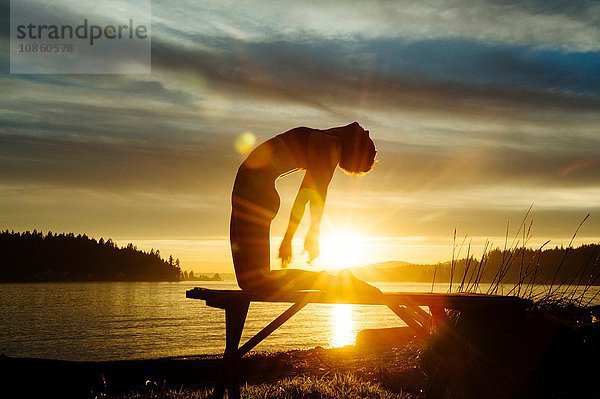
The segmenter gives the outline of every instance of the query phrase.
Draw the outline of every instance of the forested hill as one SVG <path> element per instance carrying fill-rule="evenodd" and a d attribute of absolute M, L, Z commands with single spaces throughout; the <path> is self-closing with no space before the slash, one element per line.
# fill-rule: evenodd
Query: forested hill
<path fill-rule="evenodd" d="M 0 282 L 69 281 L 179 281 L 181 273 L 178 260 L 174 261 L 171 256 L 168 262 L 161 258 L 159 251 L 142 252 L 132 244 L 119 248 L 111 239 L 98 241 L 85 235 L 43 233 L 35 230 L 31 232 L 18 233 L 6 231 L 0 232 Z"/>
<path fill-rule="evenodd" d="M 401 262 L 390 261 L 351 269 L 358 277 L 371 281 L 405 281 L 430 283 L 434 280 L 439 283 L 452 281 L 459 284 L 472 282 L 491 283 L 500 282 L 507 283 L 525 283 L 549 284 L 553 282 L 559 284 L 600 285 L 600 244 L 587 244 L 576 248 L 566 248 L 558 247 L 542 250 L 519 248 L 504 251 L 498 248 L 487 252 L 482 259 L 469 258 L 435 265 L 418 265 Z"/>

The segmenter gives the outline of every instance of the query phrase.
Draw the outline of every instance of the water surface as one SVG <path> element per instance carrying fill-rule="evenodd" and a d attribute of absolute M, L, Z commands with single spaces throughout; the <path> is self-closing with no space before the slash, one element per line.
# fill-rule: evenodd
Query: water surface
<path fill-rule="evenodd" d="M 56 283 L 0 284 L 0 352 L 10 356 L 37 357 L 71 360 L 96 360 L 135 359 L 202 354 L 217 354 L 223 352 L 225 339 L 225 320 L 224 311 L 206 306 L 202 300 L 185 299 L 185 291 L 195 286 L 200 286 L 217 289 L 237 289 L 235 282 L 114 283 Z M 405 325 L 385 306 L 364 306 L 309 304 L 290 320 L 259 345 L 255 350 L 283 350 L 296 348 L 331 347 L 352 344 L 357 332 L 365 328 L 379 328 Z M 251 304 L 242 341 L 249 338 L 287 308 L 290 304 L 259 303 Z M 431 284 L 405 283 L 376 284 L 385 291 L 431 291 Z M 439 285 L 434 290 L 445 292 L 448 285 Z"/>

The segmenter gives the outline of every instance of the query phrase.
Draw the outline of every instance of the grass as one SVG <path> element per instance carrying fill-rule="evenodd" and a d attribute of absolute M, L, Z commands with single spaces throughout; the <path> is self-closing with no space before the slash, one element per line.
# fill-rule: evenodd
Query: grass
<path fill-rule="evenodd" d="M 272 383 L 266 383 L 258 385 L 247 385 L 242 387 L 241 392 L 242 398 L 253 399 L 336 399 L 340 398 L 351 399 L 411 399 L 411 395 L 403 393 L 393 393 L 383 389 L 380 385 L 359 379 L 350 373 L 345 374 L 336 374 L 332 377 L 319 377 L 303 376 L 288 378 Z M 206 399 L 211 397 L 212 390 L 200 389 L 186 389 L 162 388 L 151 383 L 145 391 L 132 393 L 117 398 L 124 399 Z"/>
<path fill-rule="evenodd" d="M 428 340 L 421 365 L 429 376 L 429 392 L 435 392 L 434 398 L 527 398 L 600 397 L 595 387 L 596 373 L 600 359 L 600 325 L 597 321 L 600 310 L 600 306 L 596 305 L 599 291 L 591 288 L 600 282 L 600 254 L 597 247 L 582 261 L 566 261 L 574 252 L 572 245 L 580 229 L 589 217 L 585 216 L 578 226 L 549 278 L 541 255 L 549 240 L 535 250 L 526 248 L 531 240 L 533 221 L 529 221 L 530 207 L 519 226 L 513 239 L 509 239 L 509 224 L 507 228 L 500 267 L 495 267 L 491 283 L 481 284 L 482 277 L 486 273 L 491 244 L 486 240 L 480 260 L 475 260 L 467 237 L 458 241 L 454 230 L 452 259 L 448 292 L 479 293 L 510 295 L 533 300 L 533 307 L 521 312 L 480 312 L 469 310 L 448 313 L 454 332 L 435 334 Z M 459 262 L 458 258 L 466 248 L 466 257 Z"/>
<path fill-rule="evenodd" d="M 303 377 L 297 377 L 284 380 L 275 384 L 265 384 L 257 386 L 250 386 L 245 388 L 246 397 L 251 398 L 290 399 L 334 399 L 338 398 L 355 399 L 394 399 L 409 398 L 405 395 L 392 393 L 382 389 L 380 385 L 358 379 L 353 374 L 337 374 L 331 379 L 324 377 L 319 378 Z"/>
<path fill-rule="evenodd" d="M 568 307 L 575 307 L 586 308 L 593 304 L 599 294 L 590 288 L 600 283 L 600 254 L 594 249 L 578 274 L 578 278 L 574 281 L 560 281 L 559 276 L 561 271 L 566 270 L 568 256 L 573 250 L 572 244 L 582 226 L 591 215 L 586 215 L 576 229 L 568 245 L 564 250 L 562 257 L 551 278 L 546 282 L 537 274 L 544 266 L 541 261 L 542 253 L 549 240 L 544 243 L 535 250 L 526 248 L 532 236 L 533 220 L 528 220 L 531 210 L 531 206 L 523 218 L 513 238 L 509 241 L 509 223 L 507 226 L 501 263 L 495 272 L 490 284 L 484 289 L 481 283 L 482 278 L 487 270 L 486 265 L 492 245 L 489 241 L 485 242 L 480 260 L 475 260 L 471 251 L 471 242 L 468 243 L 461 277 L 458 271 L 458 260 L 467 240 L 466 235 L 459 245 L 456 239 L 456 230 L 454 231 L 451 270 L 448 292 L 469 293 L 480 293 L 495 294 L 519 296 L 534 301 L 536 305 L 547 310 L 554 308 L 561 309 Z M 517 282 L 505 283 L 505 278 L 511 274 L 518 269 Z M 432 288 L 435 281 L 434 273 Z"/>

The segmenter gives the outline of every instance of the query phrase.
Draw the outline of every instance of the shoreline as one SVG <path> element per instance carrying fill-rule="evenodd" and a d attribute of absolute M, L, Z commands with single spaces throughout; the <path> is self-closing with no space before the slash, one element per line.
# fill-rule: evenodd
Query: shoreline
<path fill-rule="evenodd" d="M 560 308 L 555 305 L 549 309 L 533 308 L 523 313 L 485 314 L 467 312 L 452 319 L 453 332 L 449 333 L 443 329 L 424 340 L 407 340 L 383 347 L 368 345 L 276 351 L 251 352 L 240 360 L 240 385 L 246 389 L 274 389 L 316 381 L 318 386 L 325 387 L 333 380 L 353 381 L 350 386 L 370 385 L 397 397 L 423 398 L 424 392 L 435 392 L 438 397 L 458 398 L 537 397 L 590 397 L 596 390 L 597 365 L 600 360 L 600 326 L 589 309 Z M 221 355 L 194 354 L 188 355 L 146 359 L 92 361 L 76 361 L 0 356 L 0 370 L 9 391 L 19 392 L 19 397 L 106 398 L 205 398 L 206 394 L 223 373 Z M 194 393 L 184 396 L 162 396 L 161 392 L 184 391 Z"/>
<path fill-rule="evenodd" d="M 149 382 L 178 387 L 210 388 L 220 375 L 221 355 L 194 355 L 138 360 L 92 361 L 72 361 L 35 358 L 20 358 L 0 355 L 0 371 L 10 386 L 14 387 L 24 397 L 55 394 L 61 397 L 83 397 L 91 392 L 120 395 L 142 389 Z M 341 373 L 355 374 L 372 382 L 381 383 L 381 367 L 385 364 L 388 373 L 395 372 L 399 376 L 405 374 L 405 378 L 396 378 L 396 389 L 404 390 L 411 389 L 407 381 L 416 381 L 419 348 L 410 346 L 389 350 L 385 352 L 362 351 L 353 346 L 327 348 L 317 347 L 305 350 L 298 349 L 272 352 L 252 352 L 241 360 L 242 383 L 259 384 L 300 376 L 323 377 Z M 414 390 L 422 389 L 424 379 L 414 386 Z"/>
<path fill-rule="evenodd" d="M 458 398 L 535 397 L 553 398 L 565 393 L 572 397 L 589 397 L 595 389 L 597 363 L 600 359 L 600 307 L 578 307 L 570 302 L 540 302 L 521 312 L 483 312 L 472 310 L 448 313 L 448 325 L 435 329 L 425 340 L 417 340 L 397 329 L 392 340 L 385 340 L 382 329 L 371 330 L 373 340 L 356 340 L 357 344 L 343 347 L 302 349 L 251 352 L 241 359 L 239 373 L 241 377 L 240 384 L 247 389 L 282 389 L 291 382 L 301 384 L 312 378 L 322 388 L 337 378 L 361 387 L 363 383 L 379 387 L 383 392 L 421 399 L 424 392 L 435 392 L 439 397 Z M 0 370 L 9 391 L 19 392 L 19 397 L 104 398 L 202 398 L 223 374 L 221 354 L 192 354 L 140 359 L 86 361 L 0 356 Z M 181 391 L 202 392 L 202 396 L 191 394 L 187 396 L 148 396 L 148 390 L 154 392 Z M 129 346 L 122 342 L 113 349 L 112 356 L 128 355 Z M 72 350 L 78 349 L 70 344 Z"/>

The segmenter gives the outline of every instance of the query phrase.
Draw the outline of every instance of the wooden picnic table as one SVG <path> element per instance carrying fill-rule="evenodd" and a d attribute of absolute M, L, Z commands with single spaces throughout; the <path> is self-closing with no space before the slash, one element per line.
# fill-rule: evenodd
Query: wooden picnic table
<path fill-rule="evenodd" d="M 446 310 L 462 310 L 489 312 L 518 310 L 527 308 L 531 305 L 531 301 L 516 297 L 466 293 L 418 293 L 386 292 L 380 295 L 370 296 L 316 291 L 262 292 L 235 290 L 219 290 L 196 287 L 185 292 L 187 298 L 204 300 L 208 306 L 226 310 L 226 346 L 223 357 L 224 363 L 223 379 L 216 384 L 214 398 L 222 398 L 227 387 L 229 398 L 236 399 L 240 398 L 239 381 L 239 362 L 241 358 L 309 303 L 332 304 L 385 305 L 409 326 L 418 337 L 427 337 L 434 328 L 447 328 L 449 324 Z M 251 302 L 293 303 L 291 306 L 241 346 L 239 345 L 249 306 Z M 422 308 L 427 306 L 429 313 Z"/>

